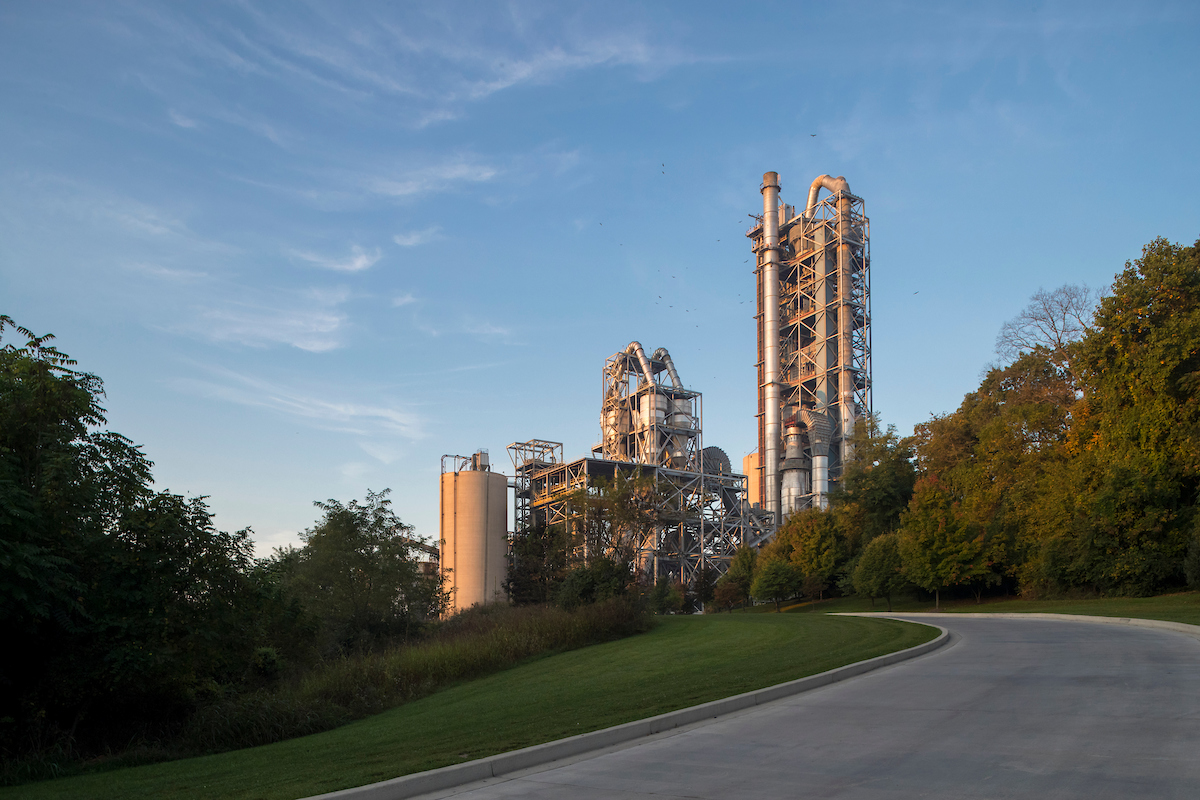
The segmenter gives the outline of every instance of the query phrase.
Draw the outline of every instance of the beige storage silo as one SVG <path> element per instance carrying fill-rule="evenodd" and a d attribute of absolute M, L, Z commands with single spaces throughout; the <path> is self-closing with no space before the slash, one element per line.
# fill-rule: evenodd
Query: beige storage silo
<path fill-rule="evenodd" d="M 503 585 L 507 572 L 507 480 L 503 474 L 491 472 L 486 451 L 480 451 L 470 458 L 456 456 L 455 471 L 441 473 L 441 565 L 450 595 L 450 611 L 454 612 L 475 605 L 507 600 Z"/>

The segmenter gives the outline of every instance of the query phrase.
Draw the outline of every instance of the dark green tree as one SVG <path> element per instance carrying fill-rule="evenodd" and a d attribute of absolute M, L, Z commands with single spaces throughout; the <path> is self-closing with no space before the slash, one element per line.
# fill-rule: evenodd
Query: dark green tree
<path fill-rule="evenodd" d="M 898 544 L 898 535 L 894 533 L 885 533 L 871 540 L 864 549 L 853 572 L 853 584 L 856 592 L 871 598 L 873 604 L 875 598 L 886 598 L 888 611 L 892 611 L 892 596 L 905 588 L 909 584 L 903 573 L 903 565 Z"/>
<path fill-rule="evenodd" d="M 1081 457 L 1090 461 L 1086 520 L 1080 525 L 1072 559 L 1075 576 L 1103 591 L 1142 594 L 1184 584 L 1183 568 L 1200 489 L 1200 241 L 1188 248 L 1156 238 L 1117 277 L 1110 295 L 1101 301 L 1092 332 L 1079 343 L 1073 357 L 1083 385 L 1083 406 L 1072 433 Z"/>
<path fill-rule="evenodd" d="M 877 536 L 898 529 L 900 514 L 907 508 L 917 476 L 911 440 L 899 438 L 893 425 L 882 431 L 877 415 L 857 421 L 854 436 L 854 456 L 845 466 L 840 490 L 833 495 L 834 512 L 850 555 L 857 554 L 863 546 Z"/>
<path fill-rule="evenodd" d="M 569 569 L 572 547 L 570 537 L 563 525 L 541 525 L 531 530 L 519 532 L 514 538 L 508 575 L 505 581 L 505 589 L 511 602 L 520 605 L 552 602 Z"/>
<path fill-rule="evenodd" d="M 300 535 L 304 544 L 295 555 L 293 570 L 287 579 L 288 589 L 298 597 L 306 611 L 320 622 L 327 652 L 370 649 L 398 638 L 406 638 L 416 626 L 442 613 L 446 600 L 440 575 L 427 575 L 421 570 L 411 526 L 402 523 L 392 509 L 387 489 L 380 492 L 368 492 L 364 503 L 352 499 L 348 505 L 335 500 L 314 503 L 324 514 L 317 524 Z"/>
<path fill-rule="evenodd" d="M 752 596 L 751 589 L 755 575 L 758 556 L 758 552 L 754 547 L 742 546 L 735 553 L 726 574 L 720 580 L 732 582 L 738 587 L 740 597 L 744 600 Z"/>
<path fill-rule="evenodd" d="M 763 558 L 763 563 L 759 565 L 751 590 L 752 595 L 757 599 L 774 602 L 777 613 L 780 609 L 782 601 L 796 595 L 800 576 L 795 567 L 783 558 L 777 557 Z"/>
<path fill-rule="evenodd" d="M 715 586 L 718 576 L 715 570 L 706 564 L 697 571 L 693 580 L 692 594 L 697 602 L 704 605 L 714 600 Z"/>
<path fill-rule="evenodd" d="M 934 476 L 918 480 L 910 507 L 902 519 L 901 535 L 898 543 L 905 577 L 918 586 L 935 595 L 935 607 L 940 608 L 940 592 L 949 587 L 972 584 L 986 579 L 990 572 L 988 547 L 983 533 L 972 527 L 963 517 L 945 485 Z"/>
<path fill-rule="evenodd" d="M 6 643 L 0 661 L 0 715 L 14 721 L 7 731 L 61 738 L 67 747 L 104 744 L 105 737 L 131 735 L 138 727 L 185 713 L 210 686 L 241 678 L 258 633 L 254 619 L 255 594 L 247 579 L 250 566 L 248 531 L 228 535 L 214 529 L 204 500 L 150 491 L 150 461 L 126 437 L 104 429 L 103 384 L 97 376 L 75 370 L 75 362 L 49 344 L 51 336 L 38 336 L 0 316 L 0 341 L 14 331 L 19 338 L 0 347 L 0 630 Z"/>
<path fill-rule="evenodd" d="M 790 562 L 806 591 L 819 598 L 829 586 L 844 560 L 844 549 L 834 514 L 811 507 L 792 514 L 768 544 L 764 546 L 761 556 L 764 560 L 780 558 Z"/>
<path fill-rule="evenodd" d="M 574 558 L 578 561 L 587 562 L 594 558 L 605 557 L 629 565 L 633 564 L 638 550 L 653 534 L 662 500 L 652 475 L 635 469 L 617 469 L 610 480 L 598 479 L 592 487 L 576 492 L 568 502 L 576 518 L 577 540 L 575 544 Z"/>
<path fill-rule="evenodd" d="M 568 572 L 559 586 L 555 598 L 559 605 L 569 610 L 625 594 L 634 580 L 629 564 L 609 556 L 600 556 L 584 564 L 580 564 Z"/>
<path fill-rule="evenodd" d="M 714 590 L 714 596 L 713 601 L 717 608 L 731 611 L 734 606 L 746 602 L 747 596 L 737 582 L 730 580 L 725 575 L 716 582 Z"/>
<path fill-rule="evenodd" d="M 658 614 L 671 613 L 677 613 L 683 609 L 685 598 L 683 587 L 677 582 L 665 578 L 657 581 L 648 595 L 649 605 L 652 611 Z"/>

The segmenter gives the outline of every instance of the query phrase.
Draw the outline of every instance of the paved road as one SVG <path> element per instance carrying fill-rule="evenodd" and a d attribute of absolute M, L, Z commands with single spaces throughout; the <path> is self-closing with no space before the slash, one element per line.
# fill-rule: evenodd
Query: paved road
<path fill-rule="evenodd" d="M 1087 798 L 1200 798 L 1200 640 L 1182 634 L 1078 622 L 1032 620 L 939 618 L 957 640 L 938 652 L 835 685 L 561 766 L 461 789 L 454 796 L 474 800 L 501 798 L 842 798 L 886 800 L 905 798 Z"/>

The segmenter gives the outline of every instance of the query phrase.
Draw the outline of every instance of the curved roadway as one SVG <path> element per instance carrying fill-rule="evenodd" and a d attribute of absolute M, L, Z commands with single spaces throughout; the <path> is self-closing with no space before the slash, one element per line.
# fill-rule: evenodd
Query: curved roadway
<path fill-rule="evenodd" d="M 954 634 L 956 641 L 932 654 L 778 702 L 576 760 L 443 793 L 473 800 L 500 798 L 870 798 L 874 800 L 909 798 L 1200 798 L 1200 639 L 1185 634 L 1072 621 L 940 617 L 935 620 Z"/>

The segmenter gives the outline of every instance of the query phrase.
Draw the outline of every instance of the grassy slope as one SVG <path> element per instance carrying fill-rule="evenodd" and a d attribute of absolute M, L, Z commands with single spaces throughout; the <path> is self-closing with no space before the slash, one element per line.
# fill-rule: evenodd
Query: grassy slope
<path fill-rule="evenodd" d="M 276 744 L 217 755 L 0 789 L 0 797 L 45 798 L 295 798 L 362 784 L 489 755 L 645 717 L 797 678 L 928 641 L 936 630 L 893 621 L 811 615 L 737 614 L 668 618 L 648 634 L 538 659 L 489 677 L 455 686 L 423 699 L 332 731 Z"/>
<path fill-rule="evenodd" d="M 989 599 L 978 605 L 973 600 L 942 602 L 942 612 L 973 613 L 1001 612 L 1006 613 L 1025 613 L 1034 612 L 1126 617 L 1165 620 L 1200 625 L 1200 591 L 1143 598 L 1104 598 L 1060 600 Z M 886 603 L 877 600 L 873 609 L 869 600 L 851 597 L 814 604 L 809 603 L 789 606 L 786 610 L 793 613 L 802 613 L 814 610 L 821 612 L 864 611 L 886 611 Z M 899 612 L 933 611 L 933 602 L 919 602 L 911 598 L 893 599 L 893 610 Z"/>

